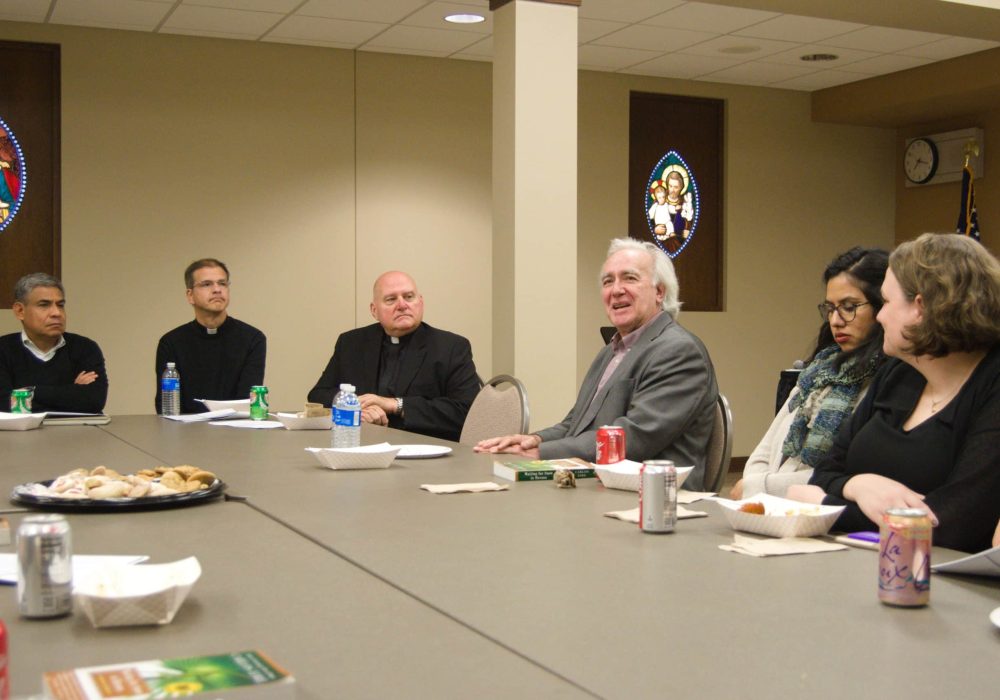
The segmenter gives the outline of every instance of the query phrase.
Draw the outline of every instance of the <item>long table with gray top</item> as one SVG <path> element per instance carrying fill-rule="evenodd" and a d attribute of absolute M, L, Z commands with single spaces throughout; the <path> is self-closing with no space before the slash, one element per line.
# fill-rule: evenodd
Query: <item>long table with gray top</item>
<path fill-rule="evenodd" d="M 321 468 L 304 447 L 328 445 L 328 431 L 243 430 L 199 424 L 182 425 L 149 416 L 116 417 L 96 442 L 104 449 L 108 437 L 148 461 L 195 464 L 216 471 L 245 502 L 171 512 L 182 521 L 188 513 L 246 511 L 297 543 L 289 548 L 313 547 L 317 561 L 333 562 L 477 640 L 498 654 L 516 657 L 525 668 L 481 668 L 498 684 L 520 674 L 522 688 L 501 687 L 492 694 L 509 697 L 550 697 L 543 680 L 563 692 L 607 698 L 743 696 L 761 694 L 790 697 L 994 696 L 1000 675 L 996 669 L 1000 636 L 987 614 L 1000 604 L 998 580 L 935 576 L 929 608 L 912 610 L 883 607 L 876 598 L 876 552 L 856 549 L 823 554 L 755 559 L 718 550 L 733 534 L 716 503 L 700 502 L 688 507 L 707 512 L 710 517 L 681 521 L 676 534 L 643 535 L 635 525 L 603 517 L 604 512 L 635 507 L 636 494 L 605 489 L 595 480 L 580 480 L 575 490 L 556 489 L 551 482 L 515 483 L 504 493 L 433 495 L 418 488 L 422 484 L 493 480 L 492 459 L 457 444 L 366 425 L 362 442 L 427 443 L 452 446 L 452 454 L 438 459 L 395 461 L 388 470 L 336 471 Z M 255 642 L 281 660 L 284 647 L 303 691 L 315 690 L 308 663 L 299 671 L 301 652 L 295 644 Z M 422 673 L 404 697 L 466 696 L 462 671 L 455 671 L 454 686 L 424 685 Z M 288 566 L 280 576 L 290 584 L 324 587 L 323 574 L 309 567 Z M 432 665 L 438 637 L 416 629 L 410 655 Z M 374 682 L 347 696 L 386 696 Z M 261 564 L 226 560 L 226 568 L 262 570 Z M 475 644 L 454 657 L 472 667 Z M 941 560 L 959 553 L 935 550 Z M 45 428 L 40 434 L 70 428 Z"/>

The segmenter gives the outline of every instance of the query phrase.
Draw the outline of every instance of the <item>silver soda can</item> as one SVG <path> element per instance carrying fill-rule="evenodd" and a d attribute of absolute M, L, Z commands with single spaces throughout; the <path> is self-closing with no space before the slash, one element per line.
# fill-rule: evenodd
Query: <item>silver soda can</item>
<path fill-rule="evenodd" d="M 29 515 L 23 519 L 17 531 L 18 578 L 17 595 L 20 615 L 32 618 L 44 618 L 62 616 L 70 613 L 72 609 L 72 552 L 70 526 L 61 514 Z"/>
<path fill-rule="evenodd" d="M 932 532 L 932 524 L 926 511 L 918 508 L 898 508 L 885 511 L 880 531 L 878 599 L 884 604 L 903 607 L 919 607 L 929 604 L 930 591 Z"/>
<path fill-rule="evenodd" d="M 654 533 L 667 533 L 675 531 L 677 516 L 677 480 L 676 469 L 673 462 L 668 460 L 649 460 L 644 462 L 640 474 L 640 488 L 639 499 L 640 503 L 639 526 L 642 531 Z"/>

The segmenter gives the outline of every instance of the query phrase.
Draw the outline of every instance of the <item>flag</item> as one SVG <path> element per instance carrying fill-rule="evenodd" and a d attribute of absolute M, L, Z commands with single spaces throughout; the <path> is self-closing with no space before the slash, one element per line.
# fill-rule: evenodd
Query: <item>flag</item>
<path fill-rule="evenodd" d="M 974 174 L 971 168 L 967 163 L 963 170 L 961 193 L 961 206 L 957 224 L 957 233 L 969 236 L 975 240 L 980 242 L 980 233 L 977 212 L 975 204 L 974 179 Z"/>

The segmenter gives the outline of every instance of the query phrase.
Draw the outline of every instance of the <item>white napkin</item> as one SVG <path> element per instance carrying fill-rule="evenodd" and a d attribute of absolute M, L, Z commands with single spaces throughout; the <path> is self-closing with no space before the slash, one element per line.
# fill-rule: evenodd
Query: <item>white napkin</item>
<path fill-rule="evenodd" d="M 436 494 L 450 494 L 464 492 L 470 492 L 474 493 L 478 492 L 501 491 L 508 490 L 509 486 L 506 484 L 502 485 L 492 482 L 480 482 L 476 483 L 442 484 L 421 484 L 420 488 Z"/>
<path fill-rule="evenodd" d="M 184 423 L 203 422 L 211 421 L 217 419 L 236 415 L 237 411 L 230 409 L 223 409 L 221 410 L 190 414 L 183 414 L 172 416 L 162 416 L 166 419 Z"/>
<path fill-rule="evenodd" d="M 630 510 L 614 511 L 603 513 L 604 516 L 618 519 L 624 521 L 638 524 L 639 520 L 639 506 Z M 702 517 L 707 517 L 709 513 L 700 511 L 689 510 L 679 505 L 677 507 L 677 515 L 678 519 L 682 519 Z"/>
<path fill-rule="evenodd" d="M 739 534 L 734 534 L 734 542 L 730 545 L 718 545 L 721 550 L 758 557 L 795 554 L 828 552 L 849 549 L 845 545 L 808 538 L 797 537 L 779 538 L 757 538 Z"/>
<path fill-rule="evenodd" d="M 243 419 L 212 422 L 208 425 L 248 429 L 267 429 L 284 428 L 283 424 L 279 421 Z"/>
<path fill-rule="evenodd" d="M 682 490 L 678 490 L 677 501 L 680 504 L 690 504 L 700 500 L 714 496 L 716 492 L 699 492 L 689 491 L 681 489 Z"/>

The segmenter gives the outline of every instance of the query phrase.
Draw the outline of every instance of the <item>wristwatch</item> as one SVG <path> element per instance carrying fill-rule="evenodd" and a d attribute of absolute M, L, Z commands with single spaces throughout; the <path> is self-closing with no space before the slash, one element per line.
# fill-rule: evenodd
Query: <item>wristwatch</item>
<path fill-rule="evenodd" d="M 402 417 L 404 408 L 403 407 L 403 399 L 398 397 L 395 399 L 396 403 L 396 414 Z"/>

